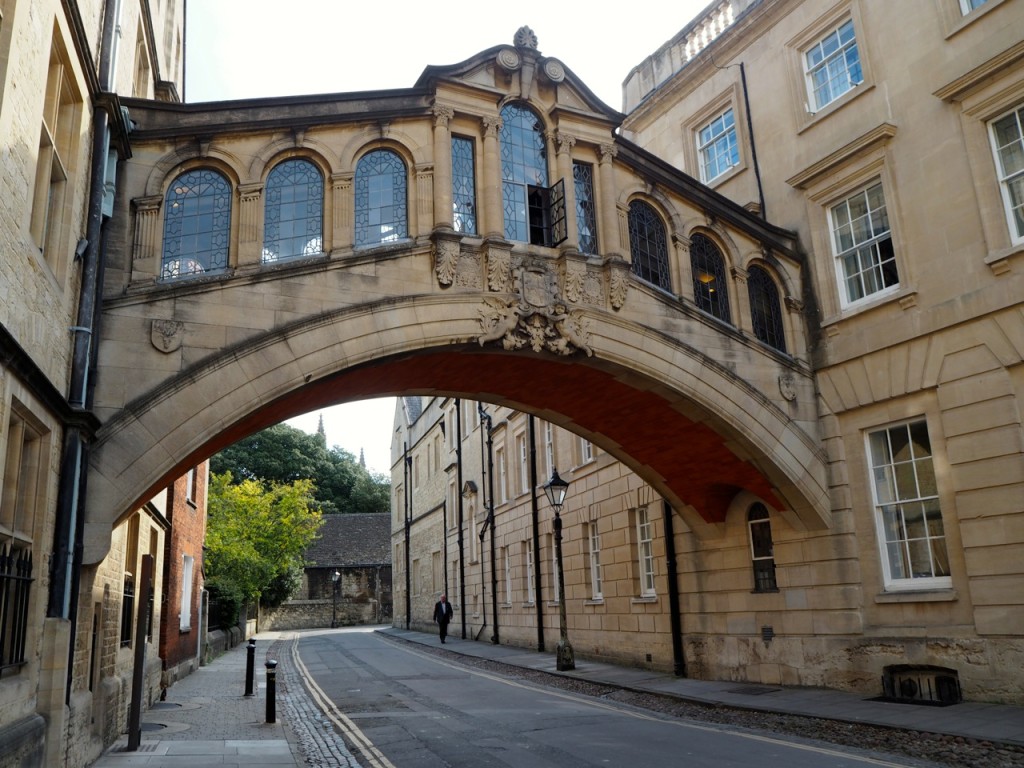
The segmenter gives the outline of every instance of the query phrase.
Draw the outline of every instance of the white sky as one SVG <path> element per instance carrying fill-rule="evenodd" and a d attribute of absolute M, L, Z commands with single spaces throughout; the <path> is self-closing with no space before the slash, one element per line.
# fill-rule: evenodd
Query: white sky
<path fill-rule="evenodd" d="M 455 64 L 496 45 L 511 44 L 517 28 L 528 25 L 537 37 L 540 54 L 558 59 L 614 110 L 622 109 L 621 86 L 630 71 L 709 5 L 710 0 L 650 0 L 635 7 L 587 2 L 522 0 L 516 3 L 440 5 L 422 0 L 390 0 L 385 3 L 347 0 L 193 0 L 187 6 L 185 99 L 189 102 L 412 87 L 426 66 Z M 395 399 L 383 398 L 323 410 L 328 447 L 338 445 L 358 457 L 362 448 L 369 470 L 390 473 L 390 447 Z M 316 431 L 320 411 L 287 422 L 312 433 Z"/>

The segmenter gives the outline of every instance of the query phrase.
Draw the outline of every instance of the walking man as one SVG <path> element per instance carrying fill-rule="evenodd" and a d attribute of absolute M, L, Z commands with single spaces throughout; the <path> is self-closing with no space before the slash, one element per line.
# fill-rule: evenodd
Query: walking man
<path fill-rule="evenodd" d="M 439 601 L 435 605 L 433 619 L 439 626 L 440 640 L 442 644 L 446 642 L 447 628 L 449 623 L 453 617 L 453 609 L 450 603 L 446 599 L 446 595 L 442 594 Z"/>

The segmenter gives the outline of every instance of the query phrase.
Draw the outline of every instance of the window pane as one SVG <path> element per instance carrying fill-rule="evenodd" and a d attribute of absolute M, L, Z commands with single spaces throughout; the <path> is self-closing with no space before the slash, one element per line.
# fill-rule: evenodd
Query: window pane
<path fill-rule="evenodd" d="M 505 237 L 512 240 L 529 242 L 529 223 L 526 205 L 527 186 L 548 187 L 546 145 L 543 135 L 543 123 L 528 107 L 516 104 L 508 104 L 501 111 L 502 126 L 500 136 L 505 228 Z"/>
<path fill-rule="evenodd" d="M 577 225 L 579 237 L 579 248 L 582 253 L 592 255 L 598 253 L 596 217 L 596 204 L 594 199 L 593 176 L 593 169 L 591 165 L 582 163 L 574 163 L 573 167 L 576 204 Z"/>
<path fill-rule="evenodd" d="M 702 310 L 725 322 L 731 322 L 724 256 L 711 239 L 704 235 L 697 233 L 692 236 L 690 245 L 691 267 L 693 278 L 694 303 Z"/>
<path fill-rule="evenodd" d="M 407 183 L 405 164 L 395 152 L 388 150 L 375 150 L 362 157 L 357 166 L 355 181 L 355 207 L 356 245 L 369 245 L 400 240 L 408 236 L 406 211 Z"/>
<path fill-rule="evenodd" d="M 634 201 L 629 205 L 628 224 L 633 273 L 643 280 L 666 290 L 671 290 L 671 280 L 669 271 L 667 241 L 664 225 L 652 207 L 642 201 Z"/>
<path fill-rule="evenodd" d="M 218 172 L 208 169 L 198 169 L 181 174 L 171 185 L 165 197 L 164 220 L 164 243 L 161 278 L 170 279 L 226 268 L 228 263 L 228 248 L 230 225 L 231 190 L 227 180 Z"/>
<path fill-rule="evenodd" d="M 751 313 L 752 326 L 756 338 L 783 352 L 786 351 L 781 305 L 778 290 L 773 280 L 764 269 L 755 265 L 749 269 L 747 282 Z"/>
<path fill-rule="evenodd" d="M 452 137 L 452 176 L 453 226 L 456 231 L 475 235 L 477 230 L 475 208 L 475 172 L 474 149 L 472 140 L 460 137 Z"/>
<path fill-rule="evenodd" d="M 322 253 L 323 178 L 316 166 L 307 160 L 288 160 L 276 166 L 268 176 L 265 189 L 265 219 L 263 253 L 263 261 L 267 262 Z"/>

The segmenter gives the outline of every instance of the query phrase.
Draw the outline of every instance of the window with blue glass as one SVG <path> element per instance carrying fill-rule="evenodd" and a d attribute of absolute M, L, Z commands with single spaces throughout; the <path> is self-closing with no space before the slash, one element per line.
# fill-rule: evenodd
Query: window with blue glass
<path fill-rule="evenodd" d="M 731 322 L 724 259 L 721 252 L 711 239 L 705 235 L 698 233 L 691 237 L 690 251 L 695 305 L 702 310 L 725 322 Z"/>
<path fill-rule="evenodd" d="M 172 182 L 165 197 L 163 251 L 160 278 L 172 279 L 225 269 L 228 265 L 232 192 L 228 181 L 219 173 L 210 169 L 197 169 L 181 174 Z"/>
<path fill-rule="evenodd" d="M 322 231 L 324 190 L 323 177 L 320 171 L 311 161 L 301 159 L 283 161 L 273 169 L 267 178 L 265 189 L 265 221 L 262 259 L 265 263 L 322 253 L 323 249 Z"/>
<path fill-rule="evenodd" d="M 564 187 L 561 181 L 548 187 L 547 154 L 541 119 L 525 105 L 509 104 L 501 110 L 502 126 L 500 134 L 504 223 L 504 232 L 506 239 L 553 247 L 566 239 Z"/>
<path fill-rule="evenodd" d="M 730 107 L 710 121 L 699 128 L 697 132 L 697 142 L 700 165 L 701 180 L 706 183 L 720 176 L 739 163 L 739 153 L 733 109 Z"/>
<path fill-rule="evenodd" d="M 780 351 L 785 352 L 786 348 L 781 306 L 778 289 L 772 278 L 764 268 L 754 265 L 749 268 L 747 282 L 753 332 L 756 338 Z"/>
<path fill-rule="evenodd" d="M 628 225 L 632 270 L 636 276 L 665 290 L 671 291 L 671 280 L 669 271 L 667 237 L 663 222 L 651 206 L 642 201 L 633 201 L 629 206 Z"/>
<path fill-rule="evenodd" d="M 394 151 L 382 149 L 369 152 L 358 161 L 355 179 L 355 242 L 356 246 L 395 242 L 408 236 L 407 209 L 407 179 L 405 163 Z"/>
<path fill-rule="evenodd" d="M 594 198 L 593 173 L 593 166 L 585 163 L 574 163 L 573 168 L 576 203 L 576 212 L 579 241 L 579 249 L 581 253 L 592 255 L 598 252 L 596 217 L 596 206 Z"/>
<path fill-rule="evenodd" d="M 821 109 L 863 81 L 863 74 L 852 20 L 847 20 L 831 31 L 805 52 L 805 63 L 810 99 L 809 107 L 813 112 Z"/>
<path fill-rule="evenodd" d="M 475 191 L 475 162 L 473 140 L 453 135 L 451 144 L 452 160 L 452 188 L 453 224 L 455 231 L 470 234 L 477 234 Z"/>

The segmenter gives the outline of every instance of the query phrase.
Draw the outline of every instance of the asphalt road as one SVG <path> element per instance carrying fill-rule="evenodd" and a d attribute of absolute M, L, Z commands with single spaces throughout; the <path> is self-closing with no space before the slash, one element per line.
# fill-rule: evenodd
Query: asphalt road
<path fill-rule="evenodd" d="M 600 766 L 635 768 L 682 766 L 689 768 L 851 768 L 865 766 L 907 766 L 907 759 L 875 753 L 853 753 L 830 745 L 788 740 L 768 733 L 738 730 L 681 720 L 567 691 L 544 687 L 461 665 L 402 644 L 396 644 L 373 632 L 357 630 L 305 635 L 297 645 L 296 665 L 316 704 L 343 735 L 360 764 L 374 768 L 490 768 L 589 768 Z"/>

